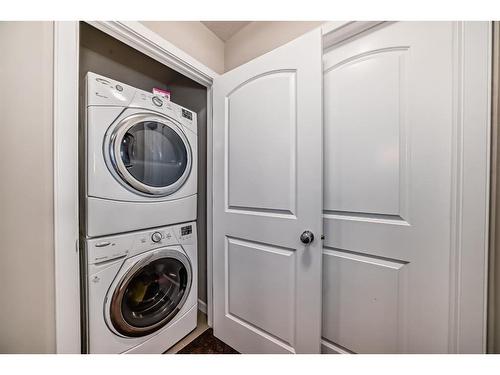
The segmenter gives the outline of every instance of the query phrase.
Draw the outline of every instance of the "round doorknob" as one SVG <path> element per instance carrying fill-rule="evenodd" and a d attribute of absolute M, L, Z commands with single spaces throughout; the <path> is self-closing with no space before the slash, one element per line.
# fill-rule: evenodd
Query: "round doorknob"
<path fill-rule="evenodd" d="M 305 245 L 312 243 L 314 239 L 314 235 L 311 231 L 307 230 L 300 235 L 300 239 L 302 243 L 307 244 Z"/>

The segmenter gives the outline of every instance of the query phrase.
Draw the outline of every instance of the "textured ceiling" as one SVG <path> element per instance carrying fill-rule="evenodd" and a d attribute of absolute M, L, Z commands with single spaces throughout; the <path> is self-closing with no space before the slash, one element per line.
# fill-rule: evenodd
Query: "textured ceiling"
<path fill-rule="evenodd" d="M 249 21 L 200 21 L 215 34 L 223 41 L 225 42 L 245 26 L 251 22 Z"/>

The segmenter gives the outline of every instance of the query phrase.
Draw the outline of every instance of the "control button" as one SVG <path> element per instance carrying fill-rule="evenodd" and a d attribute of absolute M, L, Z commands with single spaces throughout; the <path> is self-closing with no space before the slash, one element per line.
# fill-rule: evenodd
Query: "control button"
<path fill-rule="evenodd" d="M 163 104 L 162 100 L 159 98 L 155 96 L 156 97 L 152 97 L 152 101 L 156 106 L 161 107 Z"/>
<path fill-rule="evenodd" d="M 192 120 L 192 113 L 189 111 L 185 109 L 182 109 L 182 116 L 187 119 Z"/>
<path fill-rule="evenodd" d="M 102 78 L 96 78 L 96 81 L 101 83 L 104 84 L 109 85 L 110 83 L 109 81 Z"/>
<path fill-rule="evenodd" d="M 123 87 L 120 85 L 116 85 L 115 87 L 117 91 L 121 91 L 119 92 L 123 91 Z"/>
<path fill-rule="evenodd" d="M 151 237 L 152 241 L 156 243 L 160 241 L 161 241 L 162 237 L 162 234 L 159 232 L 154 232 Z"/>
<path fill-rule="evenodd" d="M 181 227 L 181 236 L 185 236 L 191 234 L 192 232 L 192 226 L 190 225 L 188 226 Z"/>

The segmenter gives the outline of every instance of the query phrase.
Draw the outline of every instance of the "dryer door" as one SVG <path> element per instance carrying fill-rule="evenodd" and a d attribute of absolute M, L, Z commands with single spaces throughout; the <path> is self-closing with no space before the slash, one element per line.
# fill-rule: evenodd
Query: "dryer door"
<path fill-rule="evenodd" d="M 109 309 L 109 320 L 117 332 L 128 337 L 139 337 L 153 333 L 168 323 L 180 310 L 188 297 L 191 286 L 192 276 L 192 269 L 188 258 L 180 251 L 169 249 L 160 249 L 139 261 L 126 272 L 116 286 L 110 300 Z"/>
<path fill-rule="evenodd" d="M 173 193 L 179 189 L 187 179 L 191 170 L 192 158 L 189 142 L 179 126 L 167 117 L 146 113 L 144 114 L 135 114 L 120 121 L 106 137 L 105 152 L 108 157 L 108 165 L 119 182 L 129 189 L 141 195 L 162 197 Z"/>

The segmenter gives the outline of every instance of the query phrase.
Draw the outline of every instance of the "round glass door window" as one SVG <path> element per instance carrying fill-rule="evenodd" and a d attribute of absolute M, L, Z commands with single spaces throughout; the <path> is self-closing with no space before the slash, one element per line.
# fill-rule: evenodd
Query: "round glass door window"
<path fill-rule="evenodd" d="M 111 299 L 110 315 L 111 321 L 116 330 L 126 336 L 134 337 L 147 335 L 156 331 L 167 323 L 178 313 L 188 296 L 192 277 L 188 260 L 181 253 L 173 252 L 154 259 L 149 259 L 147 263 L 136 266 L 133 271 L 123 278 Z"/>
<path fill-rule="evenodd" d="M 171 194 L 180 188 L 187 178 L 191 167 L 191 154 L 187 139 L 179 128 L 174 124 L 164 120 L 160 121 L 150 116 L 133 116 L 132 118 L 126 119 L 116 128 L 111 147 L 112 161 L 116 171 L 128 186 L 141 193 L 149 195 L 165 196 Z"/>

